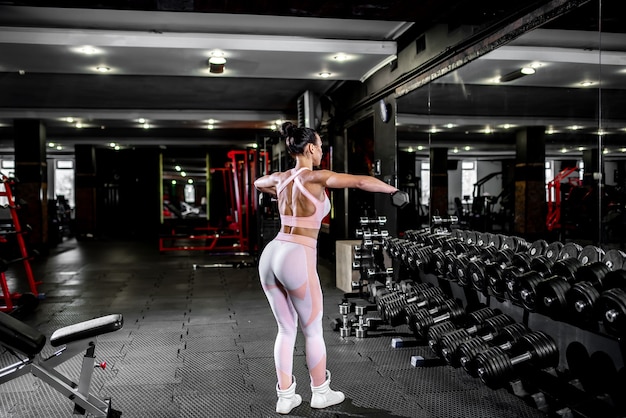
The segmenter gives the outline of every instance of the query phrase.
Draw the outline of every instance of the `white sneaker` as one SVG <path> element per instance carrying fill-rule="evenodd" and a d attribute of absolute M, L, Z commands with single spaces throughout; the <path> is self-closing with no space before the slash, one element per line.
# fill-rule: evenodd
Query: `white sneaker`
<path fill-rule="evenodd" d="M 326 374 L 326 381 L 318 387 L 311 386 L 312 393 L 311 404 L 311 408 L 319 409 L 338 404 L 344 401 L 345 397 L 343 393 L 339 391 L 334 391 L 330 389 L 329 384 L 330 386 L 331 374 L 327 369 Z"/>
<path fill-rule="evenodd" d="M 280 390 L 277 382 L 276 388 L 278 399 L 276 406 L 276 412 L 282 414 L 288 414 L 294 408 L 300 405 L 302 400 L 301 396 L 295 393 L 296 385 L 296 381 L 294 376 L 292 383 L 290 387 L 284 390 Z"/>

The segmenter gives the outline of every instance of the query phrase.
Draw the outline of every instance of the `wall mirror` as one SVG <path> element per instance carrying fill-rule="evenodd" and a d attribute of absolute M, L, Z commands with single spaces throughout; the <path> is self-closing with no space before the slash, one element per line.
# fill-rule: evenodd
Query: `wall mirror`
<path fill-rule="evenodd" d="M 434 148 L 446 149 L 448 158 L 448 214 L 460 215 L 472 230 L 515 234 L 515 167 L 519 162 L 516 138 L 521 129 L 540 129 L 545 146 L 545 198 L 537 199 L 546 205 L 546 217 L 552 214 L 557 199 L 560 206 L 559 220 L 551 225 L 546 224 L 546 238 L 607 243 L 622 238 L 621 214 L 624 203 L 624 162 L 626 158 L 626 119 L 622 111 L 626 84 L 626 37 L 613 2 L 589 1 L 527 32 L 475 60 L 398 98 L 397 130 L 399 153 L 415 154 L 421 185 L 421 205 L 429 207 L 429 184 L 430 150 Z"/>

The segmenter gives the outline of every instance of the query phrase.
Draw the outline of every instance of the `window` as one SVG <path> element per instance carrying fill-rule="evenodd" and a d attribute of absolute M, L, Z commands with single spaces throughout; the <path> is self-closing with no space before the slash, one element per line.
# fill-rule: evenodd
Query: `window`
<path fill-rule="evenodd" d="M 549 190 L 548 192 L 547 184 L 554 179 L 555 176 L 554 171 L 554 162 L 552 161 L 546 161 L 545 164 L 545 171 L 546 193 L 546 198 L 548 202 L 553 201 L 554 201 L 554 196 L 552 191 L 552 196 L 548 196 Z"/>
<path fill-rule="evenodd" d="M 429 205 L 430 201 L 430 162 L 422 162 L 420 171 L 421 181 L 421 197 L 420 195 L 422 205 Z"/>
<path fill-rule="evenodd" d="M 54 175 L 54 193 L 56 198 L 63 197 L 72 209 L 75 205 L 74 182 L 74 160 L 57 160 L 55 164 Z"/>
<path fill-rule="evenodd" d="M 474 184 L 478 183 L 477 182 L 477 176 L 476 161 L 462 161 L 462 179 L 461 177 L 462 184 L 461 191 L 462 196 L 470 196 L 469 202 L 470 204 L 473 200 Z"/>

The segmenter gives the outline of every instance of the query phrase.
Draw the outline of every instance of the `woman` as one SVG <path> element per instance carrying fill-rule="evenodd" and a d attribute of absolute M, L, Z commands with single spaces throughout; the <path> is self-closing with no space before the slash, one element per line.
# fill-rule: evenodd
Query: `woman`
<path fill-rule="evenodd" d="M 296 339 L 298 320 L 305 338 L 305 355 L 310 376 L 312 393 L 311 408 L 323 408 L 340 403 L 345 399 L 344 393 L 330 389 L 330 373 L 326 369 L 326 349 L 322 330 L 323 298 L 316 266 L 318 234 L 322 219 L 330 212 L 330 202 L 325 192 L 325 188 L 358 188 L 370 192 L 395 193 L 398 189 L 370 176 L 342 174 L 327 170 L 312 170 L 321 163 L 323 154 L 321 137 L 312 129 L 297 127 L 287 121 L 282 127 L 288 153 L 297 161 L 294 169 L 275 173 L 258 178 L 254 184 L 259 191 L 276 196 L 281 220 L 281 229 L 275 238 L 265 247 L 259 261 L 259 273 L 262 286 L 278 325 L 278 333 L 275 341 L 274 356 L 278 382 L 276 387 L 278 398 L 276 409 L 278 413 L 287 414 L 301 403 L 301 396 L 295 393 L 296 381 L 292 374 L 293 362 L 293 352 Z"/>

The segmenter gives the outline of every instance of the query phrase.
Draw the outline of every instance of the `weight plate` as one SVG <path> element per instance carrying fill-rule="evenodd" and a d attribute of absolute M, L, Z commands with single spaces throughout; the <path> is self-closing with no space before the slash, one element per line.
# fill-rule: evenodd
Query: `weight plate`
<path fill-rule="evenodd" d="M 475 231 L 467 231 L 465 237 L 465 243 L 469 245 L 473 246 L 477 245 L 478 237 L 478 233 Z"/>
<path fill-rule="evenodd" d="M 489 245 L 494 247 L 498 249 L 502 249 L 503 237 L 502 235 L 496 234 L 492 234 L 489 239 Z"/>
<path fill-rule="evenodd" d="M 583 248 L 578 244 L 573 242 L 569 242 L 564 245 L 559 255 L 559 259 L 575 258 L 579 258 L 578 257 L 582 251 Z"/>
<path fill-rule="evenodd" d="M 626 253 L 618 249 L 609 249 L 605 254 L 602 260 L 609 268 L 612 271 L 616 271 L 622 269 L 626 260 Z"/>
<path fill-rule="evenodd" d="M 544 254 L 548 247 L 548 242 L 542 239 L 538 240 L 534 241 L 531 245 L 528 251 L 530 256 L 532 257 L 536 257 Z"/>
<path fill-rule="evenodd" d="M 588 245 L 583 248 L 578 257 L 583 264 L 587 264 L 601 261 L 605 255 L 604 250 L 596 246 L 592 245 Z"/>
<path fill-rule="evenodd" d="M 558 260 L 561 250 L 562 252 L 563 245 L 561 242 L 557 241 L 550 243 L 546 249 L 544 255 L 554 262 L 554 261 Z"/>
<path fill-rule="evenodd" d="M 619 288 L 615 288 L 604 291 L 596 303 L 597 309 L 598 319 L 603 322 L 605 328 L 609 333 L 617 335 L 622 335 L 626 334 L 626 290 Z"/>
<path fill-rule="evenodd" d="M 566 295 L 567 299 L 567 304 L 571 317 L 576 319 L 577 322 L 589 321 L 593 317 L 593 308 L 601 293 L 589 282 L 581 282 L 573 285 Z"/>

